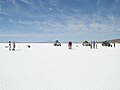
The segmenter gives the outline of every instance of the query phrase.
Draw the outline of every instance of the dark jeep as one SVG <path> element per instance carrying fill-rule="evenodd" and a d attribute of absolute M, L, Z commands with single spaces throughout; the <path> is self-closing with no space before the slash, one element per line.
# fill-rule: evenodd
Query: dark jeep
<path fill-rule="evenodd" d="M 54 44 L 54 46 L 61 46 L 61 44 L 57 39 Z"/>
<path fill-rule="evenodd" d="M 102 44 L 102 46 L 106 46 L 110 47 L 111 45 L 108 41 L 104 41 Z"/>
<path fill-rule="evenodd" d="M 84 46 L 90 46 L 90 43 L 87 41 L 85 41 L 81 44 Z"/>

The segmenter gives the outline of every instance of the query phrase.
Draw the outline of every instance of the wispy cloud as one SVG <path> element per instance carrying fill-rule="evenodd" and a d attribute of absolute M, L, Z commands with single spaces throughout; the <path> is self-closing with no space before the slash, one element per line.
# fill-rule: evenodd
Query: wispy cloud
<path fill-rule="evenodd" d="M 107 1 L 105 2 L 98 0 L 94 1 L 94 0 L 91 1 L 87 0 L 71 0 L 72 4 L 68 6 L 67 0 L 65 3 L 64 0 L 16 0 L 5 0 L 1 1 L 0 2 L 0 24 L 4 25 L 0 28 L 1 37 L 9 36 L 12 37 L 28 37 L 30 36 L 35 37 L 39 36 L 39 35 L 43 37 L 48 35 L 49 36 L 65 36 L 65 34 L 69 36 L 72 35 L 77 36 L 88 35 L 92 34 L 93 35 L 103 35 L 104 33 L 109 34 L 116 33 L 120 34 L 120 19 L 118 9 L 120 0 L 113 0 L 110 5 L 108 1 L 108 3 L 106 6 L 104 5 Z M 108 9 L 111 5 L 112 7 Z M 11 34 L 13 33 L 17 35 L 15 35 Z M 115 12 L 116 10 L 116 13 L 112 13 Z M 3 23 L 4 20 L 4 24 Z"/>
<path fill-rule="evenodd" d="M 59 4 L 59 0 L 49 0 L 51 5 L 56 6 Z"/>
<path fill-rule="evenodd" d="M 114 3 L 120 3 L 120 0 L 115 0 Z"/>
<path fill-rule="evenodd" d="M 3 21 L 3 17 L 0 17 L 0 21 Z"/>
<path fill-rule="evenodd" d="M 50 38 L 54 38 L 61 37 L 72 36 L 72 34 L 69 34 L 67 35 L 63 33 L 64 34 L 52 34 L 48 33 L 44 33 L 42 34 L 0 34 L 0 37 L 15 38 L 45 38 L 49 39 Z M 48 37 L 49 38 L 47 38 L 47 37 Z"/>
<path fill-rule="evenodd" d="M 119 17 L 117 18 L 113 16 L 109 16 L 105 18 L 100 16 L 94 16 L 96 17 L 92 16 L 93 17 L 85 16 L 87 17 L 83 16 L 84 17 L 80 16 L 79 19 L 81 20 L 74 19 L 75 17 L 73 16 L 72 18 L 72 16 L 68 18 L 67 16 L 64 18 L 67 18 L 66 21 L 62 22 L 64 21 L 60 22 L 62 21 L 56 21 L 51 19 L 51 20 L 40 22 L 42 21 L 25 21 L 19 20 L 19 24 L 34 26 L 34 29 L 37 30 L 44 30 L 44 32 L 50 31 L 53 32 L 57 32 L 59 33 L 64 31 L 65 32 L 74 32 L 72 31 L 77 32 L 92 32 L 90 31 L 94 32 L 95 31 L 103 33 L 107 32 L 108 33 L 114 31 L 114 32 L 120 30 L 119 27 L 120 29 L 119 23 L 120 25 L 120 20 L 119 22 L 120 18 Z"/>
<path fill-rule="evenodd" d="M 31 5 L 33 4 L 29 1 L 31 0 L 20 0 L 21 2 Z"/>
<path fill-rule="evenodd" d="M 99 6 L 101 0 L 97 0 L 96 6 Z"/>

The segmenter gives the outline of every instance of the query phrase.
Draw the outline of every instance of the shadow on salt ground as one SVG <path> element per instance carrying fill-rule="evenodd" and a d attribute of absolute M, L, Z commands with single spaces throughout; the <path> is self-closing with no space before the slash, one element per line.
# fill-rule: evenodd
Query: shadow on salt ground
<path fill-rule="evenodd" d="M 74 48 L 70 49 L 67 50 L 77 50 Z"/>
<path fill-rule="evenodd" d="M 23 50 L 17 49 L 14 51 L 21 51 Z"/>

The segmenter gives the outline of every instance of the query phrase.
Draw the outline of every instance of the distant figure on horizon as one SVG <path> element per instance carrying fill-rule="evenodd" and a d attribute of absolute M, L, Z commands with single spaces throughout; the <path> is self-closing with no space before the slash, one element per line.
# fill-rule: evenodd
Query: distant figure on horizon
<path fill-rule="evenodd" d="M 92 42 L 91 40 L 90 47 L 92 50 Z"/>
<path fill-rule="evenodd" d="M 26 46 L 29 48 L 31 48 L 31 46 L 29 45 Z"/>
<path fill-rule="evenodd" d="M 97 44 L 98 44 L 96 40 L 96 50 L 97 48 Z"/>
<path fill-rule="evenodd" d="M 11 51 L 11 41 L 9 41 L 9 51 Z"/>
<path fill-rule="evenodd" d="M 15 50 L 16 44 L 15 46 L 15 41 L 13 41 L 13 47 L 12 51 L 16 51 Z"/>
<path fill-rule="evenodd" d="M 70 40 L 68 43 L 68 48 L 71 49 L 72 49 L 72 42 Z"/>
<path fill-rule="evenodd" d="M 115 41 L 114 43 L 114 48 L 115 46 Z"/>
<path fill-rule="evenodd" d="M 94 40 L 93 42 L 93 47 L 95 50 L 95 46 L 96 42 Z"/>

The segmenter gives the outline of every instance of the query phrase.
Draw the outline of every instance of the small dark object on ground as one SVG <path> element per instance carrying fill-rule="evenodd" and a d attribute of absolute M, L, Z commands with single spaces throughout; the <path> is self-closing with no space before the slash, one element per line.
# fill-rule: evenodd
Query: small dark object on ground
<path fill-rule="evenodd" d="M 28 45 L 27 44 L 28 48 L 32 48 L 30 47 L 32 46 Z"/>
<path fill-rule="evenodd" d="M 9 48 L 9 46 L 5 46 L 5 48 Z"/>

